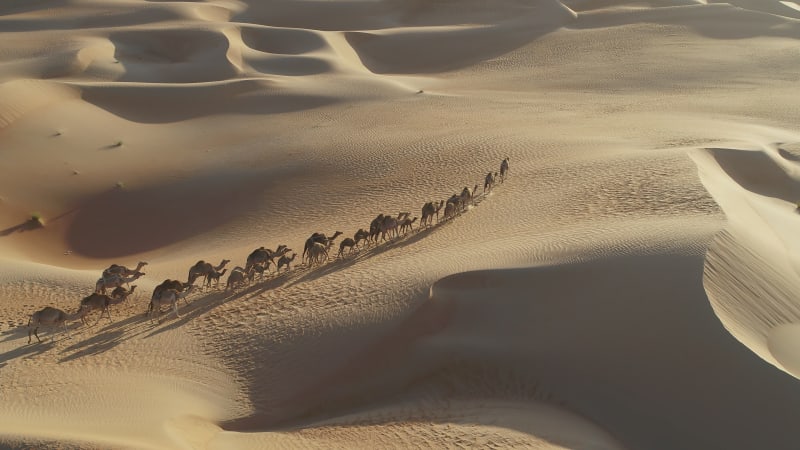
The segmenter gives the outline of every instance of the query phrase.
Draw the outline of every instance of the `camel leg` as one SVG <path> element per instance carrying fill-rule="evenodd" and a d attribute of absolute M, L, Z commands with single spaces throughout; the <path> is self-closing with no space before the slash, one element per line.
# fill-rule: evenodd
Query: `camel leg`
<path fill-rule="evenodd" d="M 63 324 L 64 328 L 64 331 L 67 336 L 67 339 L 71 339 L 71 336 L 68 330 L 68 328 L 66 320 L 65 320 Z"/>
<path fill-rule="evenodd" d="M 177 318 L 180 318 L 180 316 L 178 312 L 177 301 L 176 301 L 172 303 L 173 309 L 173 310 Z"/>

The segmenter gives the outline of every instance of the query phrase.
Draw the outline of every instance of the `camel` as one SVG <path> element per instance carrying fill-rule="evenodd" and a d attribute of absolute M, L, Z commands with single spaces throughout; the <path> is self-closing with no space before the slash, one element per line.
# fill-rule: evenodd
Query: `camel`
<path fill-rule="evenodd" d="M 161 299 L 160 298 L 164 292 L 171 289 L 180 292 L 184 291 L 189 290 L 192 284 L 188 282 L 184 283 L 178 280 L 166 279 L 162 283 L 155 287 L 150 301 Z M 185 302 L 188 304 L 188 301 Z"/>
<path fill-rule="evenodd" d="M 313 233 L 306 241 L 304 245 L 304 249 L 302 255 L 302 259 L 304 262 L 307 256 L 308 256 L 310 260 L 310 250 L 316 242 L 322 244 L 326 247 L 326 258 L 327 256 L 327 249 L 332 245 L 334 240 L 343 233 L 340 231 L 335 231 L 331 237 L 327 237 L 325 234 L 317 232 Z"/>
<path fill-rule="evenodd" d="M 108 278 L 113 275 L 128 276 L 132 276 L 139 272 L 142 267 L 148 264 L 147 262 L 140 261 L 135 269 L 128 269 L 127 267 L 113 264 L 104 270 L 102 274 L 102 278 Z"/>
<path fill-rule="evenodd" d="M 328 251 L 327 246 L 319 242 L 314 242 L 311 246 L 308 252 L 308 259 L 311 265 L 324 261 L 328 260 Z"/>
<path fill-rule="evenodd" d="M 275 251 L 266 248 L 262 246 L 252 252 L 247 258 L 245 269 L 248 270 L 255 265 L 258 264 L 264 265 L 268 271 L 269 264 L 275 265 L 274 258 L 282 256 L 292 250 L 287 245 L 280 244 Z"/>
<path fill-rule="evenodd" d="M 132 285 L 130 289 L 128 290 L 121 286 L 119 286 L 112 291 L 111 296 L 113 300 L 112 304 L 118 304 L 124 302 L 129 296 L 133 294 L 137 286 L 138 285 Z"/>
<path fill-rule="evenodd" d="M 227 269 L 223 269 L 220 271 L 214 270 L 206 275 L 206 287 L 210 287 L 213 281 L 215 288 L 219 286 L 220 277 L 226 273 Z"/>
<path fill-rule="evenodd" d="M 293 253 L 291 257 L 289 257 L 286 255 L 280 256 L 282 257 L 278 260 L 277 267 L 277 272 L 280 272 L 281 267 L 286 266 L 288 272 L 289 269 L 290 271 L 290 266 L 291 262 L 295 259 L 297 253 Z"/>
<path fill-rule="evenodd" d="M 251 282 L 253 273 L 252 268 L 249 272 L 240 267 L 235 267 L 231 272 L 227 280 L 225 290 L 231 289 L 232 290 L 244 283 L 245 279 L 250 279 Z"/>
<path fill-rule="evenodd" d="M 113 301 L 112 297 L 104 294 L 94 293 L 81 300 L 80 305 L 80 309 L 85 309 L 87 314 L 95 310 L 101 310 L 100 314 L 95 324 L 99 322 L 105 312 L 110 322 L 114 322 L 110 315 L 109 306 Z M 80 319 L 86 324 L 85 316 Z"/>
<path fill-rule="evenodd" d="M 386 235 L 389 234 L 391 240 L 393 234 L 396 238 L 398 235 L 398 219 L 391 216 L 385 216 L 380 228 L 382 241 L 386 239 Z"/>
<path fill-rule="evenodd" d="M 344 250 L 345 248 L 349 248 L 349 250 L 348 254 L 353 252 L 353 248 L 356 244 L 355 240 L 351 238 L 345 238 L 345 239 L 341 241 L 339 251 L 337 256 L 343 257 L 344 255 Z"/>
<path fill-rule="evenodd" d="M 124 277 L 120 275 L 113 275 L 108 278 L 101 278 L 97 280 L 95 292 L 105 294 L 108 288 L 115 288 L 123 285 L 124 284 L 130 284 L 130 282 L 134 281 L 146 274 L 142 272 L 136 272 L 133 276 L 129 277 Z"/>
<path fill-rule="evenodd" d="M 193 284 L 196 280 L 198 278 L 202 276 L 207 285 L 208 279 L 208 275 L 213 272 L 217 272 L 223 269 L 224 266 L 228 264 L 231 261 L 227 259 L 223 259 L 219 265 L 213 266 L 209 263 L 202 260 L 199 261 L 189 269 L 188 277 L 189 283 Z"/>
<path fill-rule="evenodd" d="M 376 218 L 371 221 L 370 225 L 369 236 L 369 240 L 373 241 L 377 243 L 378 236 L 380 233 L 381 225 L 385 217 L 381 212 Z"/>
<path fill-rule="evenodd" d="M 493 188 L 495 183 L 495 179 L 497 175 L 496 172 L 494 175 L 491 171 L 486 175 L 483 190 L 485 196 L 487 192 L 491 192 L 492 188 Z"/>
<path fill-rule="evenodd" d="M 401 233 L 404 233 L 408 231 L 413 231 L 413 223 L 419 218 L 415 216 L 413 219 L 405 218 L 401 224 L 400 222 L 400 229 Z"/>
<path fill-rule="evenodd" d="M 465 211 L 469 205 L 474 205 L 474 194 L 477 190 L 478 186 L 477 183 L 471 191 L 468 187 L 464 187 L 460 195 L 461 203 L 461 209 Z"/>
<path fill-rule="evenodd" d="M 507 173 L 508 173 L 509 169 L 509 157 L 507 157 L 501 162 L 500 169 L 500 182 L 503 183 Z"/>
<path fill-rule="evenodd" d="M 160 323 L 161 310 L 161 306 L 166 305 L 170 305 L 177 318 L 181 318 L 178 312 L 177 303 L 180 298 L 184 298 L 196 287 L 190 284 L 185 290 L 181 291 L 174 289 L 165 289 L 158 298 L 151 300 L 146 315 L 148 317 L 152 315 L 153 311 L 157 311 L 157 315 L 158 323 Z"/>
<path fill-rule="evenodd" d="M 258 263 L 253 265 L 250 269 L 250 274 L 249 281 L 252 282 L 257 272 L 259 275 L 259 279 L 263 281 L 266 277 L 265 272 L 269 273 L 270 261 L 271 260 L 267 260 L 264 264 Z"/>
<path fill-rule="evenodd" d="M 455 217 L 456 211 L 456 203 L 454 202 L 448 202 L 446 206 L 444 211 L 443 218 L 445 220 L 450 219 Z"/>
<path fill-rule="evenodd" d="M 361 241 L 368 242 L 369 236 L 369 232 L 366 230 L 362 228 L 357 231 L 354 236 L 354 239 L 356 247 L 358 248 Z"/>
<path fill-rule="evenodd" d="M 41 325 L 52 327 L 63 326 L 68 338 L 71 338 L 67 327 L 67 323 L 76 320 L 81 319 L 86 315 L 88 311 L 79 308 L 77 312 L 73 314 L 68 314 L 62 310 L 48 306 L 40 310 L 35 312 L 30 316 L 28 324 L 28 335 L 29 337 L 28 344 L 31 344 L 31 334 L 35 335 L 40 343 L 41 340 L 37 333 L 38 329 Z"/>
<path fill-rule="evenodd" d="M 433 217 L 435 213 L 438 223 L 439 217 L 439 213 L 445 202 L 441 200 L 438 205 L 432 202 L 428 202 L 423 205 L 422 210 L 422 218 L 420 222 L 420 226 L 432 225 Z"/>

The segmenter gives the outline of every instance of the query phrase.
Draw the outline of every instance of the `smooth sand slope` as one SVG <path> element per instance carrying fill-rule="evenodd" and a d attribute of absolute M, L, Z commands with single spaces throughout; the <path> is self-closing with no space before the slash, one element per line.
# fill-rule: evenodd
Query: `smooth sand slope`
<path fill-rule="evenodd" d="M 0 5 L 0 446 L 15 448 L 360 448 L 795 449 L 794 424 L 800 413 L 800 333 L 798 212 L 800 161 L 796 84 L 800 7 L 788 1 L 615 0 L 391 1 L 10 1 Z M 166 278 L 183 280 L 197 260 L 243 266 L 252 249 L 286 244 L 299 254 L 311 232 L 344 232 L 335 245 L 380 214 L 421 216 L 421 206 L 478 184 L 476 204 L 454 219 L 393 239 L 313 268 L 296 258 L 290 270 L 233 291 L 206 289 L 179 303 L 180 316 L 144 317 L 154 287 Z M 112 262 L 132 267 L 147 260 L 133 297 L 110 308 L 110 317 L 69 324 L 69 336 L 45 327 L 28 346 L 28 317 L 46 305 L 73 312 Z M 510 175 L 489 194 L 482 194 L 484 176 L 510 156 Z"/>

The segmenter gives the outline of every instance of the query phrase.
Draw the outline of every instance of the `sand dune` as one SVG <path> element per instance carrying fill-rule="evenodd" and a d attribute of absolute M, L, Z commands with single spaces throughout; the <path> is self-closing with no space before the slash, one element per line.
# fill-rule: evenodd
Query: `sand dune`
<path fill-rule="evenodd" d="M 799 241 L 795 236 L 800 196 L 800 148 L 796 125 L 798 10 L 794 2 L 685 0 L 321 1 L 9 1 L 0 6 L 0 446 L 14 448 L 502 448 L 793 449 L 800 365 Z M 396 217 L 402 211 L 417 219 L 413 231 L 312 267 L 297 256 L 290 271 L 272 273 L 236 290 L 202 289 L 179 303 L 180 317 L 162 315 L 160 323 L 144 316 L 154 288 L 165 279 L 185 279 L 192 264 L 230 259 L 225 276 L 259 246 L 287 245 L 298 254 L 312 232 L 344 232 L 331 249 L 382 213 Z M 109 264 L 135 265 L 148 261 L 134 294 L 104 317 L 69 324 L 69 335 L 44 327 L 28 346 L 28 317 L 47 305 L 73 313 Z M 476 202 L 456 218 L 419 230 L 422 205 L 477 186 Z M 483 181 L 509 156 L 509 178 L 484 194 Z"/>

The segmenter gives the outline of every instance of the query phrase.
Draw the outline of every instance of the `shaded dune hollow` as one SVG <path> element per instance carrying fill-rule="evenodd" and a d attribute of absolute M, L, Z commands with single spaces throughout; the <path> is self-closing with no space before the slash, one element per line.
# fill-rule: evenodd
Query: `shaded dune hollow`
<path fill-rule="evenodd" d="M 712 148 L 707 149 L 724 172 L 735 182 L 748 191 L 768 197 L 775 198 L 794 203 L 800 200 L 800 181 L 792 177 L 767 154 L 761 151 L 741 150 L 722 148 Z"/>
<path fill-rule="evenodd" d="M 500 56 L 525 45 L 573 21 L 576 17 L 574 13 L 559 2 L 539 2 L 532 10 L 521 12 L 521 16 L 494 24 L 466 26 L 453 26 L 395 30 L 390 32 L 351 31 L 346 33 L 347 42 L 355 49 L 365 66 L 374 73 L 430 73 L 460 69 Z"/>
<path fill-rule="evenodd" d="M 142 29 L 116 32 L 110 34 L 109 39 L 115 46 L 115 57 L 124 67 L 124 75 L 117 81 L 175 83 L 190 83 L 225 80 L 237 76 L 238 72 L 227 57 L 229 42 L 224 34 L 215 30 L 193 29 L 151 30 Z"/>
<path fill-rule="evenodd" d="M 259 27 L 243 27 L 241 30 L 241 38 L 244 44 L 251 49 L 267 53 L 287 55 L 298 55 L 315 51 L 320 50 L 327 47 L 327 42 L 321 35 L 311 30 L 283 28 Z"/>
<path fill-rule="evenodd" d="M 650 255 L 609 257 L 589 262 L 530 268 L 468 272 L 449 276 L 432 285 L 430 298 L 401 325 L 340 368 L 327 375 L 322 372 L 310 386 L 283 386 L 297 391 L 282 403 L 265 405 L 266 416 L 255 415 L 222 426 L 228 430 L 257 431 L 277 419 L 266 411 L 277 411 L 308 424 L 316 417 L 339 416 L 368 404 L 390 404 L 396 396 L 427 385 L 428 396 L 501 398 L 533 390 L 600 426 L 629 448 L 676 449 L 691 441 L 693 448 L 788 448 L 782 433 L 800 413 L 800 392 L 794 379 L 767 364 L 732 338 L 711 309 L 702 284 L 703 256 Z M 470 379 L 475 368 L 497 377 L 459 393 L 461 381 Z M 748 420 L 748 427 L 738 427 L 736 414 L 717 414 L 722 409 L 760 412 Z M 270 387 L 256 387 L 252 397 L 258 406 L 259 392 Z M 760 390 L 745 389 L 755 382 Z M 714 401 L 697 402 L 698 397 Z M 509 385 L 509 378 L 520 384 Z"/>
<path fill-rule="evenodd" d="M 305 110 L 330 104 L 337 101 L 334 97 L 289 92 L 280 90 L 267 80 L 240 80 L 211 84 L 159 85 L 132 85 L 86 86 L 82 87 L 82 99 L 115 115 L 134 122 L 145 123 L 165 123 L 182 121 L 214 114 L 243 114 L 247 115 L 274 114 Z"/>
<path fill-rule="evenodd" d="M 164 182 L 137 189 L 120 188 L 109 191 L 88 200 L 76 210 L 67 231 L 66 240 L 70 248 L 76 253 L 95 258 L 109 258 L 135 254 L 157 249 L 209 231 L 245 214 L 252 206 L 253 198 L 275 182 L 266 174 L 218 173 L 216 174 Z"/>

